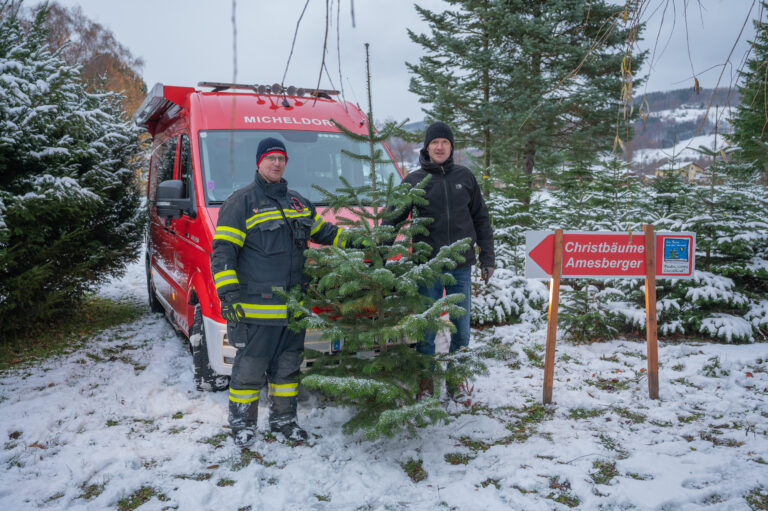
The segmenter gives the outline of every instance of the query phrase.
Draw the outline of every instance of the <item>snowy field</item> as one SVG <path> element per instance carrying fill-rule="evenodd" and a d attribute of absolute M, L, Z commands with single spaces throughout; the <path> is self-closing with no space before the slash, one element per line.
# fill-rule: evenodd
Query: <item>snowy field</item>
<path fill-rule="evenodd" d="M 452 421 L 420 430 L 417 437 L 366 441 L 339 431 L 351 412 L 309 395 L 300 404 L 300 423 L 312 433 L 309 444 L 293 446 L 266 435 L 250 451 L 237 449 L 226 434 L 227 393 L 196 392 L 192 379 L 192 361 L 184 344 L 162 317 L 148 313 L 141 320 L 96 335 L 85 348 L 43 365 L 0 373 L 0 482 L 0 510 L 53 509 L 130 509 L 141 504 L 141 510 L 261 509 L 456 509 L 460 510 L 535 509 L 745 509 L 768 498 L 768 345 L 660 344 L 660 401 L 648 400 L 644 343 L 624 340 L 592 345 L 558 344 L 553 406 L 541 406 L 545 327 L 524 324 L 473 333 L 473 345 L 494 344 L 496 357 L 487 360 L 490 374 L 475 381 L 471 408 L 447 402 Z M 146 301 L 142 260 L 102 292 L 116 298 Z"/>

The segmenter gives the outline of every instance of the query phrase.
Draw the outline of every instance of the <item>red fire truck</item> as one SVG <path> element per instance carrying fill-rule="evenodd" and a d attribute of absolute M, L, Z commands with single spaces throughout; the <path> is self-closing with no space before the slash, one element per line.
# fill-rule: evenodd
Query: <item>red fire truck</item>
<path fill-rule="evenodd" d="M 256 151 L 259 141 L 268 136 L 284 141 L 290 158 L 285 175 L 290 187 L 314 202 L 327 220 L 334 220 L 330 211 L 325 211 L 318 192 L 311 185 L 318 185 L 330 191 L 339 187 L 341 175 L 355 186 L 370 184 L 370 171 L 365 162 L 345 156 L 341 150 L 367 155 L 369 147 L 346 137 L 333 125 L 331 118 L 354 133 L 366 134 L 368 121 L 362 111 L 351 103 L 334 99 L 338 92 L 290 87 L 201 82 L 199 88 L 155 85 L 134 116 L 135 122 L 148 130 L 153 139 L 147 187 L 149 221 L 146 236 L 146 268 L 149 303 L 152 311 L 164 312 L 171 324 L 188 338 L 194 363 L 195 383 L 200 390 L 226 389 L 236 349 L 227 343 L 226 324 L 222 318 L 209 263 L 212 241 L 221 204 L 234 191 L 250 183 L 256 174 Z M 377 176 L 384 182 L 392 175 L 402 175 L 385 146 L 383 151 L 391 160 L 390 164 L 377 165 Z M 318 332 L 307 332 L 306 347 L 320 351 L 332 351 L 334 347 L 320 342 Z"/>

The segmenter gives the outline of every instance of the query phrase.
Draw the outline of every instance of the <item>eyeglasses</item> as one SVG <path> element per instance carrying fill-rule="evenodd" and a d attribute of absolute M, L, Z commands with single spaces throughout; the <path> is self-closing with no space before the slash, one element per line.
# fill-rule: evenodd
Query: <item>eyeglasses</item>
<path fill-rule="evenodd" d="M 274 155 L 268 155 L 263 158 L 267 160 L 273 162 L 285 163 L 287 160 L 286 156 L 281 155 L 276 155 L 272 154 Z"/>

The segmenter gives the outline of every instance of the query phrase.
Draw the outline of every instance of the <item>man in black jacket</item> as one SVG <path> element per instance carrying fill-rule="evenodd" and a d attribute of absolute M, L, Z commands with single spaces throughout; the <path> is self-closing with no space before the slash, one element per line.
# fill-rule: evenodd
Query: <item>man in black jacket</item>
<path fill-rule="evenodd" d="M 260 142 L 257 152 L 257 171 L 254 182 L 233 193 L 222 205 L 212 245 L 211 268 L 221 305 L 222 316 L 228 323 L 229 341 L 238 348 L 233 365 L 229 393 L 229 422 L 236 445 L 247 446 L 255 439 L 260 389 L 268 382 L 271 400 L 270 429 L 296 441 L 306 440 L 309 435 L 296 423 L 298 378 L 304 344 L 305 331 L 294 332 L 288 328 L 288 312 L 286 303 L 275 291 L 276 287 L 287 290 L 296 285 L 304 285 L 306 277 L 302 273 L 305 260 L 304 252 L 310 240 L 325 245 L 346 246 L 346 235 L 340 228 L 325 222 L 308 200 L 288 188 L 283 176 L 288 159 L 286 148 L 282 141 L 269 137 Z"/>
<path fill-rule="evenodd" d="M 445 294 L 462 293 L 465 298 L 459 305 L 466 310 L 465 315 L 451 319 L 457 331 L 451 335 L 450 353 L 469 345 L 471 294 L 471 265 L 476 262 L 475 243 L 479 249 L 479 258 L 482 277 L 487 283 L 494 271 L 495 261 L 493 235 L 488 212 L 477 181 L 468 168 L 453 163 L 453 151 L 454 139 L 452 131 L 447 124 L 437 121 L 427 128 L 423 147 L 420 153 L 421 168 L 408 174 L 402 181 L 413 186 L 422 181 L 427 175 L 431 176 L 425 187 L 427 206 L 414 206 L 416 216 L 434 219 L 428 227 L 429 236 L 415 236 L 414 242 L 424 241 L 433 248 L 433 256 L 443 247 L 468 237 L 472 239 L 472 245 L 465 255 L 466 261 L 453 270 L 445 270 L 456 279 L 456 284 L 445 286 L 439 281 L 429 288 L 420 287 L 420 293 L 434 300 L 441 298 Z M 416 346 L 419 352 L 426 354 L 435 354 L 435 332 L 425 332 L 424 340 Z M 388 224 L 395 224 L 405 219 L 412 211 L 406 210 L 400 217 L 390 220 Z"/>

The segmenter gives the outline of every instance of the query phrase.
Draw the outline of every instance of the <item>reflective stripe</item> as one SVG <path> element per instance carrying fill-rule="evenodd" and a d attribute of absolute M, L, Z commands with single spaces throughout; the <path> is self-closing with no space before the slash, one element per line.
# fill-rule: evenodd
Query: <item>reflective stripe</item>
<path fill-rule="evenodd" d="M 325 221 L 320 215 L 316 213 L 315 216 L 315 220 L 312 227 L 310 234 L 311 236 L 316 234 L 325 222 Z"/>
<path fill-rule="evenodd" d="M 311 216 L 311 211 L 306 208 L 302 211 L 298 212 L 292 209 L 283 209 L 281 214 L 281 210 L 271 210 L 264 212 L 258 213 L 250 217 L 246 221 L 246 226 L 248 230 L 257 224 L 271 220 L 281 219 L 284 213 L 286 218 L 295 218 Z"/>
<path fill-rule="evenodd" d="M 341 248 L 345 248 L 346 244 L 346 233 L 343 233 L 343 229 L 339 227 L 337 227 L 337 232 L 335 238 L 334 236 L 333 245 Z"/>
<path fill-rule="evenodd" d="M 236 274 L 235 270 L 225 270 L 215 274 L 214 276 L 215 286 L 217 290 L 221 287 L 232 284 L 240 284 Z"/>
<path fill-rule="evenodd" d="M 292 397 L 297 396 L 298 392 L 298 382 L 293 383 L 283 384 L 269 384 L 270 395 L 280 397 Z"/>
<path fill-rule="evenodd" d="M 219 239 L 229 241 L 241 247 L 244 245 L 245 237 L 245 233 L 235 228 L 230 227 L 226 226 L 217 226 L 216 232 L 214 236 L 214 240 Z"/>
<path fill-rule="evenodd" d="M 242 390 L 230 388 L 229 391 L 229 400 L 232 401 L 242 403 L 249 403 L 259 400 L 260 390 Z"/>
<path fill-rule="evenodd" d="M 271 319 L 287 319 L 287 305 L 284 304 L 278 305 L 246 304 L 242 304 L 246 318 Z"/>

